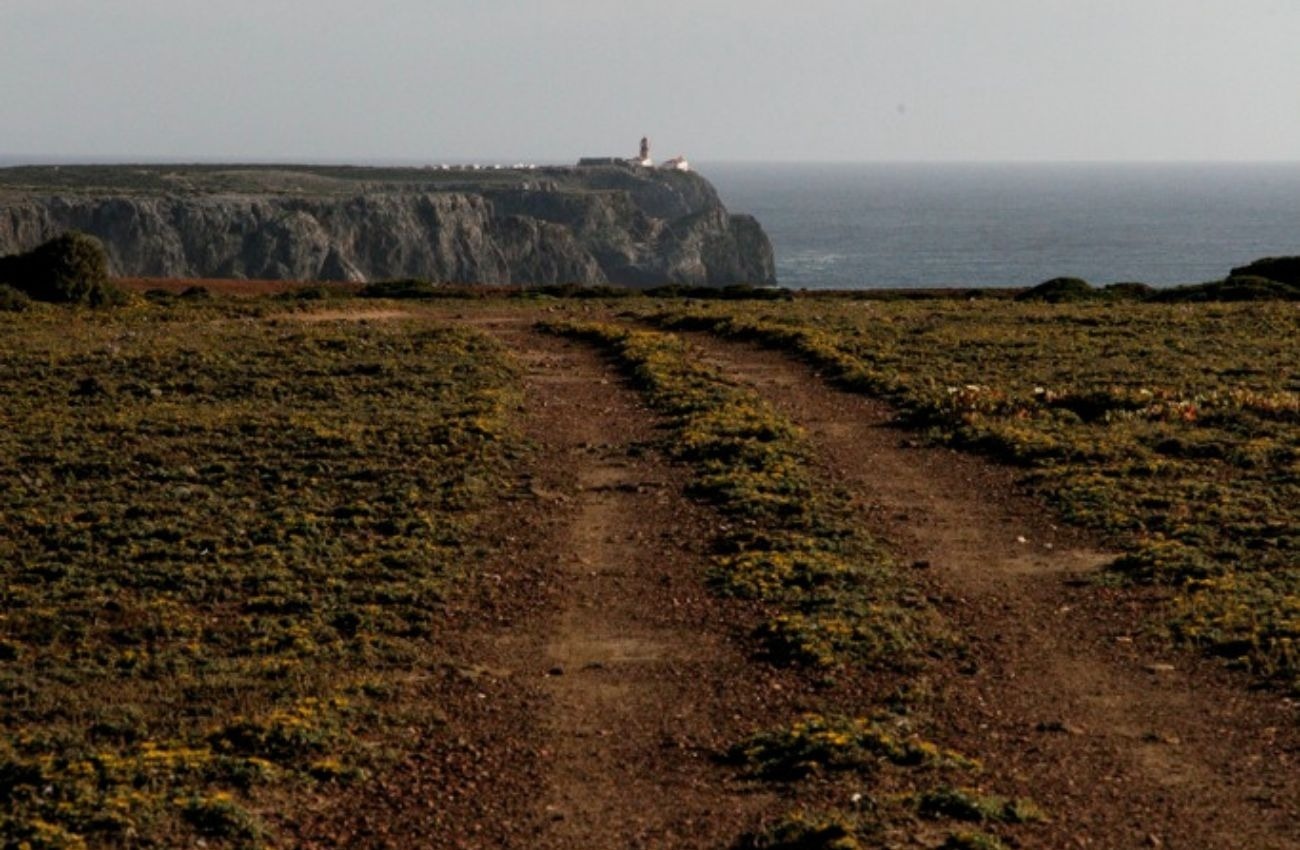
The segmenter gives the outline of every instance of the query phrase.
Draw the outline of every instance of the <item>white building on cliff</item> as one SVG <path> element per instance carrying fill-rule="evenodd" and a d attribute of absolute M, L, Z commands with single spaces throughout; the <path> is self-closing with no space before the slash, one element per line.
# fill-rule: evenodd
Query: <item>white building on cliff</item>
<path fill-rule="evenodd" d="M 641 139 L 638 156 L 626 159 L 615 157 L 584 157 L 579 159 L 578 166 L 587 167 L 619 165 L 646 168 L 654 168 L 655 164 L 650 152 L 650 142 L 647 136 Z M 687 171 L 691 170 L 690 164 L 684 156 L 678 155 L 663 163 L 660 168 L 667 170 Z"/>

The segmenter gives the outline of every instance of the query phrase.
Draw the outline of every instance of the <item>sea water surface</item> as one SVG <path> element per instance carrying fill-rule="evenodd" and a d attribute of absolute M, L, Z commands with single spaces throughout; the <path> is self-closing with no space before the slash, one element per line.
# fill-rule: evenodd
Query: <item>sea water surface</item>
<path fill-rule="evenodd" d="M 730 210 L 756 215 L 774 243 L 779 284 L 794 288 L 955 287 L 1029 286 L 1057 276 L 1077 276 L 1096 284 L 1134 280 L 1161 287 L 1223 278 L 1231 268 L 1266 255 L 1300 255 L 1300 164 L 701 164 L 698 170 L 714 184 Z"/>

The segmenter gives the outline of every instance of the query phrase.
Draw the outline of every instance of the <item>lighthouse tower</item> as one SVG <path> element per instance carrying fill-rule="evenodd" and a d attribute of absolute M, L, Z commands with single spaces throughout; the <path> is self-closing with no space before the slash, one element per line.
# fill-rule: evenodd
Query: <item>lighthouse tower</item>
<path fill-rule="evenodd" d="M 639 156 L 632 161 L 632 163 L 644 167 L 653 167 L 654 163 L 650 155 L 650 143 L 648 137 L 643 136 L 640 142 Z"/>

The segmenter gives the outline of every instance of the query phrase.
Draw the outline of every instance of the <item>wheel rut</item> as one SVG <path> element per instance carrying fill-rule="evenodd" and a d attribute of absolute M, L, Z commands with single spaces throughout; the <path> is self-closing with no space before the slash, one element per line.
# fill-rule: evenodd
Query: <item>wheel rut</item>
<path fill-rule="evenodd" d="M 540 783 L 530 807 L 531 834 L 519 835 L 518 846 L 534 848 L 725 848 L 760 818 L 771 798 L 739 781 L 711 756 L 768 714 L 766 682 L 732 638 L 726 610 L 719 610 L 702 585 L 704 554 L 698 541 L 707 539 L 710 517 L 682 497 L 681 472 L 653 451 L 654 417 L 592 349 L 531 331 L 523 320 L 479 320 L 479 326 L 505 342 L 525 366 L 525 426 L 541 457 L 532 491 L 548 504 L 549 517 L 533 555 L 553 560 L 554 586 L 549 614 L 526 627 L 499 635 L 497 655 L 521 659 L 521 686 L 538 688 L 542 709 L 528 732 L 541 757 Z"/>
<path fill-rule="evenodd" d="M 755 388 L 786 415 L 806 429 L 823 471 L 857 504 L 865 523 L 909 565 L 968 643 L 966 657 L 939 664 L 932 675 L 936 721 L 952 735 L 951 745 L 983 759 L 990 775 L 1004 778 L 1045 808 L 1054 820 L 1042 830 L 1046 846 L 1087 847 L 1300 848 L 1300 741 L 1295 704 L 1273 695 L 1248 693 L 1241 682 L 1208 661 L 1171 651 L 1144 627 L 1153 602 L 1134 592 L 1108 589 L 1086 579 L 1114 557 L 1071 529 L 1057 527 L 1046 510 L 1018 491 L 1012 473 L 958 452 L 921 446 L 892 424 L 892 411 L 878 402 L 828 387 L 810 368 L 781 353 L 699 335 L 688 335 L 711 365 Z"/>

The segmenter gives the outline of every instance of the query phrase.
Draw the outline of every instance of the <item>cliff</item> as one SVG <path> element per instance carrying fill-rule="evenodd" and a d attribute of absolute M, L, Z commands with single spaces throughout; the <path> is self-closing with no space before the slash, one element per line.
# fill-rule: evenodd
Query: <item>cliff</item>
<path fill-rule="evenodd" d="M 317 167 L 124 166 L 0 168 L 0 255 L 25 251 L 68 230 L 81 230 L 103 240 L 114 275 L 360 281 L 410 276 L 444 282 L 498 284 L 610 283 L 639 286 L 673 283 L 700 285 L 775 283 L 773 252 L 766 234 L 752 217 L 728 213 L 709 182 L 696 174 L 615 166 L 502 170 L 381 169 Z"/>

